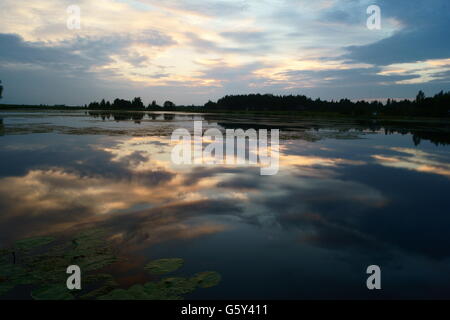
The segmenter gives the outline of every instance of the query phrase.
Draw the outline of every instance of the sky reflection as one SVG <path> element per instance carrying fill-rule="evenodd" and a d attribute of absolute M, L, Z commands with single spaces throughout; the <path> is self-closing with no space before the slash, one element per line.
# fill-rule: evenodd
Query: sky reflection
<path fill-rule="evenodd" d="M 390 150 L 395 152 L 398 154 L 393 156 L 379 155 L 374 155 L 372 156 L 380 165 L 411 170 L 420 172 L 429 173 L 450 177 L 450 166 L 447 159 L 420 150 L 408 148 L 390 148 Z"/>
<path fill-rule="evenodd" d="M 364 135 L 364 139 L 325 139 L 315 142 L 293 139 L 282 140 L 280 148 L 280 172 L 274 177 L 261 176 L 257 166 L 176 166 L 170 160 L 171 144 L 168 136 L 134 136 L 80 135 L 44 133 L 2 136 L 0 148 L 0 239 L 3 244 L 29 236 L 57 233 L 67 234 L 89 226 L 101 226 L 110 229 L 112 238 L 130 251 L 149 257 L 176 254 L 222 272 L 228 281 L 220 291 L 211 291 L 216 298 L 231 296 L 246 274 L 250 283 L 242 289 L 242 297 L 312 297 L 332 297 L 344 290 L 349 297 L 360 297 L 359 280 L 354 274 L 373 262 L 381 263 L 390 275 L 391 287 L 385 294 L 402 297 L 412 295 L 418 297 L 425 293 L 415 290 L 421 281 L 434 281 L 432 276 L 420 275 L 420 268 L 438 268 L 443 275 L 450 270 L 450 218 L 447 214 L 450 204 L 447 194 L 450 187 L 449 147 L 426 144 L 414 146 L 410 136 L 374 134 Z M 287 267 L 294 282 L 311 291 L 280 291 L 281 276 Z M 418 277 L 416 282 L 405 285 L 398 270 Z M 257 275 L 264 278 L 270 291 L 257 292 Z M 328 293 L 319 288 L 323 277 L 330 280 Z M 450 285 L 444 282 L 440 284 L 442 296 L 450 292 Z M 231 261 L 246 261 L 240 270 L 230 265 Z M 337 273 L 331 274 L 327 266 L 335 266 Z M 228 260 L 218 254 L 226 251 Z M 294 268 L 304 271 L 295 274 Z"/>

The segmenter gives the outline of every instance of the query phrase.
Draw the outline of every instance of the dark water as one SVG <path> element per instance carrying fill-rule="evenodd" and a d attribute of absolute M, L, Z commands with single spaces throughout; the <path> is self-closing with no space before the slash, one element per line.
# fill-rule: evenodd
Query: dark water
<path fill-rule="evenodd" d="M 189 274 L 204 270 L 215 270 L 223 276 L 219 286 L 193 293 L 186 298 L 199 299 L 435 298 L 450 298 L 450 137 L 448 125 L 433 123 L 357 121 L 353 120 L 302 120 L 289 118 L 186 114 L 117 114 L 73 112 L 5 112 L 0 114 L 4 119 L 0 132 L 0 239 L 2 246 L 30 236 L 53 234 L 69 235 L 81 228 L 100 226 L 110 230 L 111 239 L 126 253 L 127 261 L 113 269 L 123 288 L 145 280 L 141 267 L 149 260 L 170 257 L 184 258 L 186 264 L 180 272 Z M 172 163 L 170 135 L 175 128 L 193 128 L 193 120 L 203 120 L 204 128 L 281 128 L 280 171 L 276 176 L 261 176 L 259 168 L 254 166 L 177 166 Z M 372 292 L 366 289 L 366 267 L 375 264 L 382 268 L 382 291 Z"/>

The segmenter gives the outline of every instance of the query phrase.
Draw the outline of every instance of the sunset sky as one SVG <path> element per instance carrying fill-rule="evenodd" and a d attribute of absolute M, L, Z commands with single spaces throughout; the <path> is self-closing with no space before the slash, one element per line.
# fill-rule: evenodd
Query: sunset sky
<path fill-rule="evenodd" d="M 228 94 L 252 93 L 305 94 L 314 98 L 337 99 L 346 97 L 355 99 L 412 98 L 421 88 L 430 95 L 442 90 L 450 90 L 450 6 L 448 0 L 250 0 L 43 0 L 1 0 L 0 5 L 0 79 L 6 89 L 1 103 L 52 104 L 78 105 L 101 99 L 142 97 L 146 104 L 156 99 L 159 103 L 169 99 L 178 104 L 201 104 Z M 369 30 L 366 25 L 368 5 L 380 5 L 382 17 L 382 30 Z M 81 7 L 81 29 L 67 29 L 67 8 L 70 4 Z"/>

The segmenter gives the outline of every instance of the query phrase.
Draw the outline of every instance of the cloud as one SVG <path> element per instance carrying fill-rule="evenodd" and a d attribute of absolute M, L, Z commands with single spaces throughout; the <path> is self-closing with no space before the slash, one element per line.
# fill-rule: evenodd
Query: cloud
<path fill-rule="evenodd" d="M 0 45 L 3 49 L 0 54 L 0 61 L 25 64 L 49 65 L 58 66 L 78 65 L 86 68 L 85 64 L 89 62 L 89 60 L 79 55 L 72 53 L 71 50 L 66 50 L 62 46 L 56 47 L 47 46 L 42 43 L 37 43 L 25 42 L 20 36 L 8 34 L 0 34 Z"/>
<path fill-rule="evenodd" d="M 281 74 L 285 76 L 294 84 L 298 84 L 299 87 L 308 86 L 337 87 L 379 85 L 418 78 L 418 75 L 399 75 L 395 74 L 391 75 L 387 74 L 380 74 L 381 69 L 377 68 L 354 68 L 356 69 L 333 70 L 326 70 L 312 71 L 308 70 L 292 71 L 288 71 Z"/>
<path fill-rule="evenodd" d="M 240 43 L 241 44 L 245 44 L 250 42 L 254 42 L 267 41 L 268 34 L 263 32 L 255 31 L 242 31 L 244 32 L 235 31 L 231 32 L 229 31 L 227 32 L 223 32 L 219 34 L 223 37 L 228 38 Z"/>
<path fill-rule="evenodd" d="M 413 5 L 408 1 L 400 0 L 402 1 L 380 1 L 380 5 L 382 12 L 382 16 L 385 20 L 389 17 L 394 17 L 401 22 L 403 28 L 389 37 L 376 42 L 361 46 L 349 46 L 345 49 L 349 51 L 344 57 L 351 60 L 378 65 L 388 65 L 396 63 L 402 63 L 419 61 L 433 59 L 441 59 L 450 57 L 450 45 L 447 41 L 443 41 L 443 36 L 448 33 L 450 26 L 448 15 L 450 8 L 449 2 L 444 0 L 432 1 L 415 1 Z"/>
<path fill-rule="evenodd" d="M 423 60 L 438 59 L 442 59 L 450 57 L 450 45 L 447 41 L 443 41 L 442 37 L 450 26 L 450 24 L 444 24 L 442 25 L 422 28 L 417 30 L 406 30 L 391 37 L 369 45 L 363 46 L 351 46 L 346 49 L 350 52 L 342 57 L 355 61 L 378 65 L 388 65 L 396 63 L 414 62 Z"/>
<path fill-rule="evenodd" d="M 81 30 L 68 30 L 66 25 L 68 1 L 46 0 L 34 1 L 25 7 L 12 0 L 4 0 L 1 5 L 0 20 L 1 36 L 0 69 L 6 89 L 4 103 L 49 103 L 84 104 L 103 97 L 113 99 L 119 93 L 125 96 L 142 96 L 146 101 L 172 99 L 177 104 L 205 103 L 222 95 L 255 92 L 285 94 L 305 93 L 325 98 L 332 97 L 368 98 L 392 96 L 411 97 L 420 89 L 439 90 L 449 79 L 446 67 L 434 67 L 432 73 L 416 72 L 411 68 L 402 73 L 385 73 L 398 64 L 448 59 L 450 54 L 449 42 L 442 39 L 449 27 L 447 16 L 448 2 L 439 0 L 430 5 L 428 1 L 417 1 L 412 5 L 406 1 L 377 1 L 382 10 L 382 31 L 371 31 L 366 28 L 366 11 L 369 1 L 355 1 L 337 0 L 332 1 L 274 0 L 261 1 L 219 0 L 206 3 L 198 0 L 178 1 L 134 0 L 101 0 L 97 1 L 79 0 L 81 11 Z M 30 79 L 40 78 L 42 89 L 38 90 Z M 72 95 L 69 86 L 79 88 L 84 94 Z M 60 88 L 57 92 L 49 90 L 56 85 Z M 349 84 L 357 84 L 358 91 Z"/>
<path fill-rule="evenodd" d="M 185 1 L 171 0 L 160 1 L 156 0 L 138 0 L 144 3 L 151 4 L 155 6 L 160 7 L 167 9 L 180 10 L 180 11 L 209 16 L 226 16 L 239 14 L 240 12 L 245 11 L 248 7 L 247 2 L 242 0 L 230 0 L 226 1 L 220 0 L 209 1 L 207 2 L 200 0 L 183 0 Z"/>
<path fill-rule="evenodd" d="M 62 69 L 68 71 L 89 71 L 91 67 L 106 64 L 113 61 L 110 55 L 120 53 L 125 54 L 128 47 L 134 43 L 146 44 L 152 47 L 164 47 L 174 44 L 173 40 L 155 31 L 148 30 L 147 32 L 137 35 L 124 34 L 115 36 L 109 36 L 100 38 L 80 37 L 55 43 L 51 43 L 24 41 L 20 36 L 12 34 L 0 34 L 0 44 L 3 49 L 0 54 L 0 61 L 13 63 L 37 65 Z M 133 65 L 138 65 L 148 60 L 148 57 L 132 52 L 129 56 L 125 55 Z"/>

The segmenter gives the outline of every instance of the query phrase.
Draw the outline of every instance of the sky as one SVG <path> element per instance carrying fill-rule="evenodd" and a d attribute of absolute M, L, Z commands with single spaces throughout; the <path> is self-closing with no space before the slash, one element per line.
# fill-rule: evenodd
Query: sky
<path fill-rule="evenodd" d="M 147 103 L 155 100 L 161 104 L 168 99 L 179 105 L 202 104 L 229 94 L 266 93 L 279 94 L 304 94 L 313 98 L 332 99 L 349 98 L 353 100 L 362 99 L 413 98 L 420 89 L 430 96 L 442 90 L 450 92 L 450 4 L 447 0 L 210 0 L 1 0 L 0 5 L 0 78 L 5 89 L 1 103 L 81 105 L 104 98 L 109 100 L 139 96 Z M 367 28 L 367 7 L 377 4 L 381 11 L 381 29 Z M 75 5 L 80 8 L 80 28 L 68 28 L 68 21 L 73 26 L 73 11 L 67 12 L 68 7 Z"/>

